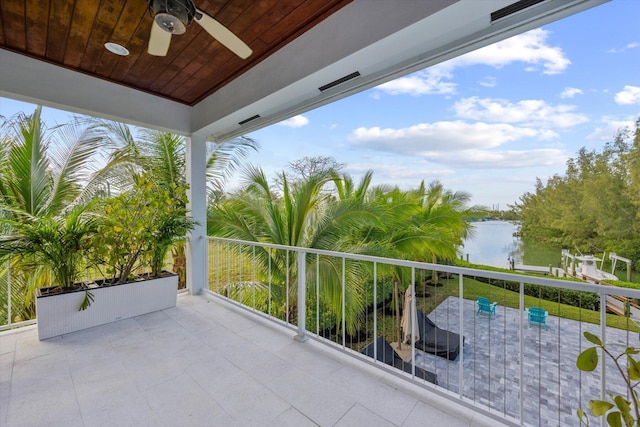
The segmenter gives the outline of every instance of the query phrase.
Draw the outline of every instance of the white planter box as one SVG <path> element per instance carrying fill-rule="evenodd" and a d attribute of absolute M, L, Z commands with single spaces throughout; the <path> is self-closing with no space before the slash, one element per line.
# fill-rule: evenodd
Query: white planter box
<path fill-rule="evenodd" d="M 80 311 L 79 308 L 85 297 L 85 291 L 80 291 L 63 294 L 36 297 L 36 310 L 39 340 L 42 340 L 56 336 L 160 310 L 176 306 L 178 282 L 178 275 L 173 275 L 153 279 L 93 289 L 89 291 L 94 295 L 94 300 L 86 310 Z"/>

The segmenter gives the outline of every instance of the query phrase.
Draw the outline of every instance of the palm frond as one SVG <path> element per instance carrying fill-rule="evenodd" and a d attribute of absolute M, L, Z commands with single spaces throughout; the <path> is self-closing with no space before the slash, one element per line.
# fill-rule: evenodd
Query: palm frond
<path fill-rule="evenodd" d="M 241 137 L 220 143 L 211 143 L 207 159 L 207 181 L 211 191 L 221 191 L 231 174 L 237 170 L 237 169 L 252 151 L 257 151 L 260 147 L 259 142 L 247 137 Z"/>
<path fill-rule="evenodd" d="M 9 128 L 10 149 L 9 154 L 9 168 L 11 172 L 7 186 L 12 194 L 12 200 L 16 206 L 30 213 L 37 213 L 43 210 L 49 195 L 51 187 L 51 178 L 49 172 L 50 163 L 46 155 L 49 143 L 49 135 L 40 118 L 41 107 L 37 107 L 32 116 L 27 116 L 22 113 L 15 116 L 6 124 Z"/>
<path fill-rule="evenodd" d="M 173 134 L 165 132 L 144 129 L 140 133 L 140 137 L 137 144 L 141 157 L 141 162 L 147 170 L 153 170 L 157 180 L 166 184 L 185 182 L 186 164 L 186 143 L 183 137 Z"/>
<path fill-rule="evenodd" d="M 47 205 L 47 212 L 57 212 L 66 207 L 75 203 L 89 177 L 87 165 L 89 161 L 93 159 L 99 149 L 108 147 L 108 141 L 100 138 L 89 130 L 82 126 L 82 122 L 77 120 L 59 127 L 58 136 L 49 153 L 51 161 L 53 176 L 53 187 Z"/>

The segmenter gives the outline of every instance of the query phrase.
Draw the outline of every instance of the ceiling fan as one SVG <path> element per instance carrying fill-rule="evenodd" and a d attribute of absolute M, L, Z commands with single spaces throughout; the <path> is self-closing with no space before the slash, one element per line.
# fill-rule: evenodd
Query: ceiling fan
<path fill-rule="evenodd" d="M 252 54 L 252 50 L 237 36 L 216 20 L 204 12 L 196 8 L 192 0 L 148 0 L 150 11 L 154 18 L 151 30 L 148 47 L 148 53 L 157 56 L 166 56 L 170 45 L 171 37 L 174 34 L 178 35 L 186 32 L 186 28 L 195 20 L 204 30 L 239 57 L 245 59 Z"/>

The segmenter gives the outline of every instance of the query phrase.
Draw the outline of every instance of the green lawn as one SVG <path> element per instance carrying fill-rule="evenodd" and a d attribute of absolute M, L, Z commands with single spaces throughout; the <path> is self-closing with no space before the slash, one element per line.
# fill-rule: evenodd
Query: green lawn
<path fill-rule="evenodd" d="M 519 309 L 519 293 L 507 290 L 475 280 L 466 276 L 463 283 L 465 299 L 474 300 L 479 296 L 488 297 L 492 302 L 497 301 L 499 305 Z M 525 295 L 524 300 L 525 307 L 537 306 L 546 309 L 550 315 L 595 324 L 599 324 L 600 315 L 599 311 L 595 311 L 541 299 Z M 430 297 L 417 297 L 416 302 L 416 307 L 426 313 L 429 313 L 435 309 L 450 296 L 458 297 L 458 278 L 441 280 L 444 286 L 435 288 L 429 286 L 420 289 L 430 293 Z M 395 315 L 381 313 L 381 309 L 377 314 L 377 321 L 378 335 L 384 335 L 390 341 L 395 341 L 397 337 L 397 327 Z M 638 332 L 640 328 L 626 318 L 610 314 L 606 314 L 607 326 Z M 369 317 L 366 322 L 367 340 L 357 343 L 351 343 L 350 347 L 358 351 L 373 339 L 373 318 Z M 393 300 L 390 305 L 393 307 Z"/>
<path fill-rule="evenodd" d="M 463 283 L 464 298 L 474 300 L 481 295 L 493 301 L 497 301 L 499 305 L 519 309 L 519 293 L 503 289 L 499 287 L 480 282 L 466 276 Z M 550 315 L 599 325 L 600 317 L 599 312 L 541 299 L 525 295 L 524 300 L 525 307 L 535 306 L 544 308 Z M 433 310 L 449 296 L 458 296 L 458 278 L 441 280 L 444 286 L 436 288 L 425 288 L 431 293 L 430 297 L 417 299 L 416 303 L 418 308 L 427 313 Z M 639 330 L 634 323 L 623 317 L 607 313 L 607 326 L 627 330 L 635 331 Z"/>

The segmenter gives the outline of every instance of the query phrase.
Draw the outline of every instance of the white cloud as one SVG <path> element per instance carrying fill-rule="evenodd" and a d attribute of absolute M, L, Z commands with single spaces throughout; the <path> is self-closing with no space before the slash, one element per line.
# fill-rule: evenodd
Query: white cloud
<path fill-rule="evenodd" d="M 393 95 L 404 94 L 409 94 L 415 96 L 430 94 L 451 94 L 455 93 L 456 87 L 455 83 L 443 81 L 446 78 L 453 78 L 449 72 L 443 70 L 437 66 L 385 83 L 376 88 L 380 90 Z"/>
<path fill-rule="evenodd" d="M 640 42 L 630 42 L 632 43 L 628 43 L 624 48 L 619 49 L 613 48 L 608 50 L 607 53 L 621 53 L 628 49 L 632 49 L 640 47 Z"/>
<path fill-rule="evenodd" d="M 525 70 L 530 72 L 539 70 L 542 66 L 542 74 L 558 74 L 563 72 L 571 63 L 560 47 L 550 46 L 547 41 L 549 31 L 541 29 L 535 29 L 528 32 L 477 50 L 421 71 L 378 86 L 378 89 L 393 95 L 408 94 L 416 96 L 428 94 L 455 94 L 457 84 L 450 81 L 453 77 L 452 71 L 457 68 L 478 65 L 487 65 L 498 69 L 515 62 L 522 62 L 528 65 Z M 485 81 L 483 85 L 491 87 L 496 84 L 489 79 Z"/>
<path fill-rule="evenodd" d="M 461 118 L 498 123 L 517 123 L 525 125 L 546 128 L 567 128 L 588 121 L 587 117 L 573 112 L 576 107 L 572 105 L 549 105 L 543 100 L 524 100 L 513 103 L 507 100 L 501 99 L 472 97 L 459 100 L 453 106 L 455 113 Z"/>
<path fill-rule="evenodd" d="M 293 128 L 299 128 L 305 126 L 310 123 L 308 118 L 301 115 L 297 115 L 297 116 L 292 117 L 277 124 L 280 125 L 285 126 Z"/>
<path fill-rule="evenodd" d="M 590 134 L 586 138 L 588 141 L 603 142 L 611 141 L 619 131 L 626 128 L 629 129 L 634 129 L 634 122 L 632 118 L 625 120 L 621 120 L 610 116 L 606 116 L 601 119 L 603 125 L 599 126 Z"/>
<path fill-rule="evenodd" d="M 491 76 L 486 76 L 484 79 L 479 82 L 480 85 L 486 87 L 495 87 L 497 84 L 497 80 L 495 77 Z"/>
<path fill-rule="evenodd" d="M 581 89 L 570 87 L 566 87 L 560 95 L 560 97 L 564 99 L 568 98 L 572 98 L 576 96 L 577 95 L 581 95 L 584 93 Z"/>
<path fill-rule="evenodd" d="M 434 179 L 438 177 L 454 175 L 455 171 L 451 169 L 439 169 L 423 164 L 425 162 L 416 162 L 391 164 L 387 161 L 380 160 L 380 162 L 362 163 L 354 163 L 350 164 L 345 168 L 345 172 L 355 175 L 360 175 L 370 170 L 374 170 L 374 180 L 377 182 L 384 182 L 388 183 L 392 182 L 405 181 L 416 186 L 422 179 Z"/>
<path fill-rule="evenodd" d="M 469 123 L 462 121 L 444 121 L 440 122 L 419 124 L 406 128 L 398 129 L 374 127 L 368 128 L 362 127 L 354 130 L 348 137 L 353 147 L 371 149 L 408 155 L 423 155 L 438 151 L 449 151 L 495 148 L 505 143 L 527 138 L 549 139 L 558 135 L 551 131 L 522 127 L 518 127 L 508 124 Z"/>
<path fill-rule="evenodd" d="M 515 168 L 548 166 L 565 164 L 568 156 L 565 152 L 559 149 L 536 149 L 532 150 L 513 150 L 499 151 L 477 150 L 465 150 L 454 153 L 438 152 L 428 153 L 425 157 L 434 162 L 444 163 L 454 166 L 468 168 L 506 169 Z"/>
<path fill-rule="evenodd" d="M 640 104 L 640 87 L 636 86 L 626 85 L 623 90 L 617 93 L 614 98 L 616 103 L 623 105 Z"/>
<path fill-rule="evenodd" d="M 547 39 L 550 33 L 546 30 L 540 29 L 535 29 L 525 33 L 463 55 L 445 62 L 442 66 L 453 68 L 481 64 L 487 65 L 497 68 L 516 62 L 523 62 L 530 65 L 526 71 L 532 71 L 542 66 L 544 74 L 558 74 L 563 72 L 571 63 L 560 47 L 553 47 L 548 44 Z"/>

